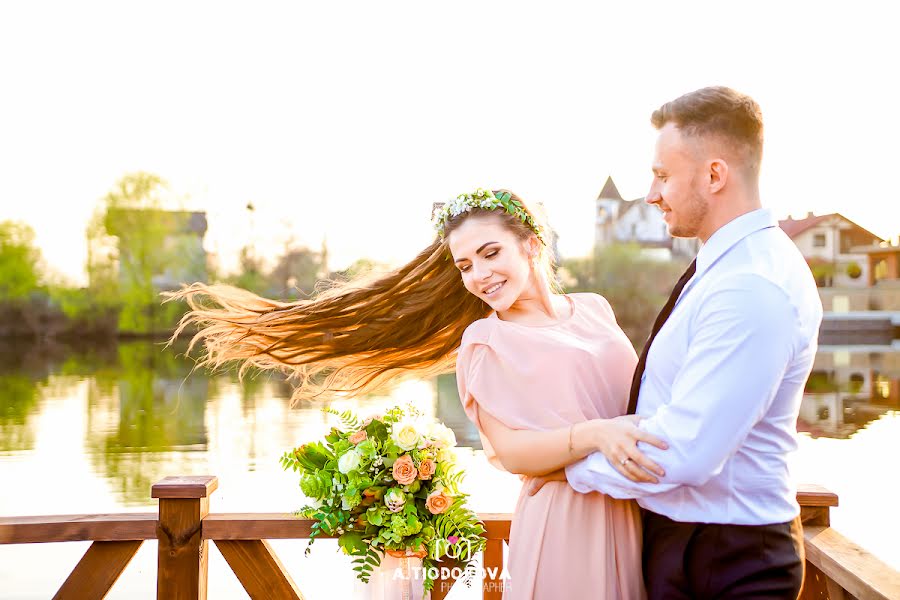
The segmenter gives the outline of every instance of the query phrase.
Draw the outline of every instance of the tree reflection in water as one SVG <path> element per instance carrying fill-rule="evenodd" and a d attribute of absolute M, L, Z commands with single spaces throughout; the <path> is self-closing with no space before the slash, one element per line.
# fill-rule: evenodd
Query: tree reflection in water
<path fill-rule="evenodd" d="M 148 505 L 150 485 L 168 474 L 208 474 L 211 457 L 228 448 L 227 464 L 235 472 L 250 472 L 269 467 L 270 458 L 318 428 L 329 426 L 319 410 L 324 404 L 317 400 L 289 408 L 291 385 L 282 376 L 267 374 L 249 375 L 239 384 L 233 371 L 210 375 L 205 370 L 190 371 L 195 363 L 183 356 L 184 345 L 166 350 L 160 342 L 129 341 L 72 348 L 55 344 L 0 344 L 0 454 L 31 453 L 41 435 L 36 424 L 52 403 L 66 402 L 84 417 L 83 447 L 65 450 L 85 453 L 93 471 L 113 489 L 119 503 L 126 505 Z M 877 352 L 849 347 L 822 347 L 805 390 L 798 428 L 816 437 L 847 437 L 889 412 L 900 409 L 900 352 L 888 348 Z M 480 449 L 478 433 L 464 414 L 457 394 L 455 376 L 449 373 L 431 382 L 434 415 L 455 430 L 460 445 Z M 399 403 L 404 394 L 392 388 L 354 403 L 363 411 L 382 402 Z"/>

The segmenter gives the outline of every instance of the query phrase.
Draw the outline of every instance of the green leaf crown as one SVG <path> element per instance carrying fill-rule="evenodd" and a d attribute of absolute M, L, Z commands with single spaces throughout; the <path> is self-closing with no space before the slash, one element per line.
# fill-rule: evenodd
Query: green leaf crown
<path fill-rule="evenodd" d="M 479 188 L 470 194 L 461 194 L 443 205 L 434 212 L 433 225 L 439 236 L 443 239 L 446 223 L 452 218 L 476 208 L 484 210 L 496 210 L 501 209 L 520 220 L 533 231 L 542 243 L 546 244 L 543 228 L 539 226 L 532 215 L 527 211 L 519 200 L 512 198 L 511 194 L 505 191 L 495 195 L 493 191 Z"/>

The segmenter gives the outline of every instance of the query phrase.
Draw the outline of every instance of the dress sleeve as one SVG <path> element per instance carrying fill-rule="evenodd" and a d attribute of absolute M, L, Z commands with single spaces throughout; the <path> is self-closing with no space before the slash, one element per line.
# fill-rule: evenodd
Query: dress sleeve
<path fill-rule="evenodd" d="M 613 309 L 607 299 L 603 296 L 599 294 L 591 294 L 592 297 L 599 306 L 599 311 L 606 316 L 610 318 L 612 322 L 616 322 L 616 320 Z"/>
<path fill-rule="evenodd" d="M 514 426 L 503 418 L 508 410 L 502 405 L 508 399 L 509 389 L 504 390 L 502 384 L 504 373 L 503 362 L 495 351 L 484 339 L 468 340 L 464 339 L 458 354 L 456 372 L 459 395 L 466 416 L 477 426 L 485 454 L 490 463 L 499 469 L 504 470 L 490 442 L 484 434 L 480 419 L 480 413 L 485 410 L 492 416 L 508 426 Z"/>

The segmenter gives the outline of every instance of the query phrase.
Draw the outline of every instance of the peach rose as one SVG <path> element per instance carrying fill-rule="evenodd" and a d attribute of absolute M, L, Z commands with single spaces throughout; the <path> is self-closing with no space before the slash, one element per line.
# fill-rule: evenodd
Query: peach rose
<path fill-rule="evenodd" d="M 397 482 L 402 485 L 408 485 L 416 480 L 418 473 L 411 456 L 406 454 L 397 459 L 393 464 L 392 475 Z"/>
<path fill-rule="evenodd" d="M 377 414 L 379 415 L 371 415 L 364 418 L 362 425 L 364 427 L 368 426 L 372 421 L 377 419 L 379 420 L 383 418 L 383 415 Z"/>
<path fill-rule="evenodd" d="M 435 471 L 435 464 L 432 459 L 428 458 L 421 461 L 418 468 L 418 475 L 421 480 L 429 480 Z"/>
<path fill-rule="evenodd" d="M 443 490 L 436 490 L 429 494 L 426 500 L 426 508 L 433 514 L 440 514 L 446 511 L 452 503 L 451 498 L 443 494 Z"/>
<path fill-rule="evenodd" d="M 349 440 L 352 444 L 356 445 L 367 439 L 367 432 L 364 430 L 359 430 L 350 436 Z"/>

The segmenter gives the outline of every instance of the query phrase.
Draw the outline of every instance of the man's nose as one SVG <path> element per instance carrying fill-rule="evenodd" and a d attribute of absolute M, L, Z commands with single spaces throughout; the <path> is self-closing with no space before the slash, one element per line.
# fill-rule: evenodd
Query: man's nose
<path fill-rule="evenodd" d="M 659 203 L 661 200 L 661 195 L 653 183 L 645 198 L 645 202 L 651 205 Z"/>

